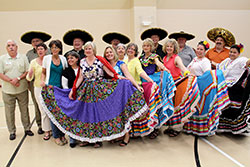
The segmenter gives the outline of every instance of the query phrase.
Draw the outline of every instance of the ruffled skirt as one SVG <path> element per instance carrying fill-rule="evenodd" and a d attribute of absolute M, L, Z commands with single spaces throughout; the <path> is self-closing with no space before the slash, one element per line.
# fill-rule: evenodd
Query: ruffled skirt
<path fill-rule="evenodd" d="M 232 87 L 228 87 L 229 97 L 231 101 L 230 107 L 222 111 L 222 113 L 220 117 L 218 129 L 217 131 L 220 132 L 230 132 L 233 134 L 235 134 L 250 135 L 250 79 L 249 70 L 246 70 L 241 77 L 238 82 L 233 85 Z"/>
<path fill-rule="evenodd" d="M 92 81 L 84 81 L 78 89 L 77 92 L 77 97 L 75 101 L 68 99 L 69 89 L 62 89 L 51 86 L 46 86 L 42 89 L 41 96 L 41 101 L 44 109 L 53 123 L 64 133 L 77 140 L 91 142 L 91 143 L 114 139 L 122 136 L 131 129 L 130 123 L 134 120 L 142 115 L 148 108 L 142 93 L 135 88 L 133 86 L 129 80 L 119 80 L 115 81 L 103 79 L 104 80 Z"/>
<path fill-rule="evenodd" d="M 189 118 L 189 122 L 185 123 L 183 131 L 189 133 L 190 133 L 201 136 L 207 136 L 214 135 L 218 125 L 219 125 L 219 117 L 221 113 L 222 110 L 230 104 L 230 102 L 228 94 L 227 87 L 225 79 L 221 70 L 211 70 L 213 71 L 209 71 L 205 72 L 202 76 L 197 77 L 197 80 L 200 92 L 201 97 L 196 107 L 195 106 L 196 112 Z"/>

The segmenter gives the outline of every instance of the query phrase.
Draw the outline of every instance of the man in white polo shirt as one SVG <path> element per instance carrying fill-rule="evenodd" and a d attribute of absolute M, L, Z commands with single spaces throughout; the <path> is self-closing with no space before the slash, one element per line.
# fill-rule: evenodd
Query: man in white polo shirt
<path fill-rule="evenodd" d="M 10 134 L 9 139 L 13 141 L 16 137 L 15 114 L 15 105 L 17 100 L 21 115 L 21 119 L 24 129 L 26 135 L 32 136 L 34 135 L 30 128 L 30 121 L 28 107 L 28 90 L 27 81 L 25 80 L 27 73 L 29 65 L 28 61 L 26 56 L 18 54 L 17 51 L 18 47 L 15 41 L 8 39 L 6 48 L 8 53 L 4 55 L 0 56 L 0 79 L 3 79 L 2 86 L 2 93 L 5 110 L 6 120 L 7 126 Z"/>

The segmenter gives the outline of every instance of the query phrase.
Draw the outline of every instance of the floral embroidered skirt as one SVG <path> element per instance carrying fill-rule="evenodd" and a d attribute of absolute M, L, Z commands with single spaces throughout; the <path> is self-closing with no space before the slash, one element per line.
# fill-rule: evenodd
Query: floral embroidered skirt
<path fill-rule="evenodd" d="M 148 113 L 133 121 L 132 126 L 131 135 L 136 136 L 144 136 L 149 134 L 156 128 L 160 129 L 159 128 L 170 119 L 174 112 L 173 102 L 172 99 L 174 96 L 174 92 L 176 88 L 172 77 L 170 73 L 164 72 L 160 72 L 156 73 L 152 74 L 154 75 L 149 75 L 149 76 L 156 84 L 145 82 L 145 80 L 143 80 L 143 84 L 144 94 L 146 100 L 149 108 Z"/>
<path fill-rule="evenodd" d="M 41 96 L 41 101 L 46 113 L 54 124 L 64 133 L 77 140 L 91 142 L 91 143 L 95 142 L 111 140 L 122 136 L 131 129 L 130 123 L 134 120 L 142 115 L 148 108 L 142 93 L 135 88 L 129 80 L 119 80 L 115 81 L 103 79 L 104 80 L 88 81 L 84 81 L 78 89 L 76 95 L 77 96 L 76 100 L 71 100 L 67 97 L 71 89 L 61 89 L 57 87 L 50 86 L 46 86 L 42 89 Z"/>
<path fill-rule="evenodd" d="M 201 136 L 209 136 L 214 135 L 217 128 L 219 124 L 219 117 L 221 113 L 222 110 L 227 107 L 230 103 L 225 79 L 221 70 L 212 70 L 206 72 L 201 76 L 197 77 L 198 87 L 199 85 L 200 95 L 201 97 L 196 107 L 195 106 L 196 112 L 189 118 L 189 122 L 185 123 L 183 131 L 189 133 L 190 133 Z"/>
<path fill-rule="evenodd" d="M 217 131 L 220 132 L 230 132 L 233 134 L 235 134 L 250 135 L 250 79 L 249 70 L 246 70 L 241 77 L 238 82 L 233 85 L 232 87 L 228 87 L 229 99 L 230 97 L 231 102 L 230 107 L 222 111 L 222 113 L 220 117 L 218 129 Z"/>

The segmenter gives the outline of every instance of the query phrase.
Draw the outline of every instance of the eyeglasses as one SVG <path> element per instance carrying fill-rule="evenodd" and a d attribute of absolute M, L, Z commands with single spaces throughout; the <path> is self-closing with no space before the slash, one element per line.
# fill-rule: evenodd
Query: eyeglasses
<path fill-rule="evenodd" d="M 135 49 L 131 47 L 126 50 L 131 50 L 135 51 Z"/>

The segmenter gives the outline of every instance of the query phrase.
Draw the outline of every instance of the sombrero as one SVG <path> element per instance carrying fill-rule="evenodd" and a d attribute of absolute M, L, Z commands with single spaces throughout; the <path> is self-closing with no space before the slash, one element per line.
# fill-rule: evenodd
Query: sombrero
<path fill-rule="evenodd" d="M 209 30 L 207 34 L 207 36 L 211 41 L 215 42 L 215 41 L 217 37 L 221 37 L 225 40 L 226 46 L 231 47 L 234 43 L 235 45 L 235 38 L 233 34 L 229 31 L 223 28 L 214 28 L 210 30 Z"/>
<path fill-rule="evenodd" d="M 122 34 L 116 32 L 113 32 L 105 34 L 102 38 L 104 42 L 105 41 L 107 43 L 111 44 L 111 41 L 114 39 L 116 39 L 120 41 L 121 43 L 126 44 L 130 42 L 130 39 L 126 36 Z"/>
<path fill-rule="evenodd" d="M 93 41 L 93 37 L 87 32 L 83 30 L 78 29 L 74 29 L 72 30 L 71 30 L 65 33 L 63 37 L 63 40 L 65 44 L 73 46 L 71 45 L 73 45 L 73 41 L 75 38 L 79 38 L 83 40 L 84 42 L 85 43 L 89 41 Z"/>
<path fill-rule="evenodd" d="M 187 33 L 183 31 L 179 31 L 181 32 L 176 32 L 169 35 L 170 40 L 172 38 L 173 38 L 177 40 L 178 38 L 183 37 L 181 38 L 186 38 L 186 40 L 190 40 L 194 38 L 195 38 L 195 36 L 191 34 Z"/>
<path fill-rule="evenodd" d="M 28 44 L 31 44 L 32 39 L 37 38 L 41 39 L 44 43 L 45 42 L 48 41 L 51 37 L 52 36 L 44 32 L 36 31 L 30 31 L 28 32 L 27 32 L 21 36 L 21 41 Z"/>
<path fill-rule="evenodd" d="M 160 39 L 161 40 L 165 38 L 165 36 L 166 38 L 168 34 L 167 31 L 164 30 L 160 28 L 152 28 L 145 30 L 141 35 L 141 39 L 143 40 L 147 38 L 151 38 L 152 35 L 158 35 Z"/>

